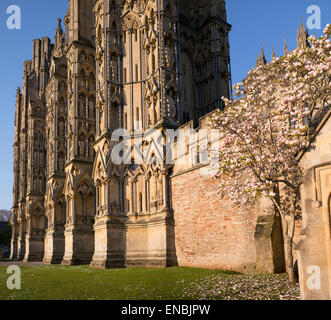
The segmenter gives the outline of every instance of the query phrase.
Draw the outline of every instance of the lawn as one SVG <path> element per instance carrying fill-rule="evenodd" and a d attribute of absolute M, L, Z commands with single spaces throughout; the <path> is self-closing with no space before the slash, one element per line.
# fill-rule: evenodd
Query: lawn
<path fill-rule="evenodd" d="M 224 271 L 175 267 L 164 269 L 114 269 L 106 270 L 92 269 L 87 266 L 34 266 L 32 267 L 21 267 L 21 290 L 8 290 L 6 284 L 8 276 L 6 267 L 0 267 L 0 300 L 8 299 L 33 300 L 37 299 L 46 300 L 62 300 L 71 299 L 76 300 L 80 299 L 85 300 L 93 299 L 110 300 L 133 300 L 138 299 L 147 300 L 213 299 L 299 299 L 299 285 L 288 285 L 287 276 L 283 274 L 277 275 L 242 275 Z"/>

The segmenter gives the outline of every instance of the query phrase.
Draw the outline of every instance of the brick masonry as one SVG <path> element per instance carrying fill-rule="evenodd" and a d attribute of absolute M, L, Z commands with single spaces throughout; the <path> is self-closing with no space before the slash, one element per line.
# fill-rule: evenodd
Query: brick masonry
<path fill-rule="evenodd" d="M 175 241 L 178 264 L 182 266 L 216 268 L 240 271 L 252 271 L 256 270 L 257 259 L 255 235 L 258 217 L 261 213 L 261 207 L 241 209 L 235 208 L 231 202 L 226 200 L 221 200 L 217 192 L 217 182 L 208 176 L 202 174 L 203 168 L 198 168 L 182 174 L 173 175 L 171 180 L 172 196 L 172 201 L 175 218 Z"/>

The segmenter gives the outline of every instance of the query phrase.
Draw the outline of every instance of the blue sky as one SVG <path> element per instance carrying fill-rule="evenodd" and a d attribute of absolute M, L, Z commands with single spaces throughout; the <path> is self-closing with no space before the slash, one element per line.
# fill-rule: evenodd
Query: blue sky
<path fill-rule="evenodd" d="M 23 62 L 31 58 L 33 39 L 48 36 L 52 39 L 57 25 L 57 17 L 63 17 L 66 11 L 68 0 L 0 0 L 0 41 L 1 45 L 0 56 L 0 148 L 1 152 L 0 159 L 0 209 L 7 209 L 11 208 L 12 194 L 12 146 L 13 142 L 15 95 L 17 87 L 21 86 Z M 232 75 L 233 83 L 241 81 L 255 64 L 256 54 L 260 52 L 262 44 L 267 58 L 269 61 L 273 44 L 277 55 L 281 55 L 283 51 L 283 42 L 285 37 L 290 50 L 296 48 L 296 33 L 301 17 L 305 25 L 309 15 L 305 12 L 310 5 L 318 5 L 321 10 L 321 24 L 323 28 L 327 23 L 331 23 L 331 0 L 279 0 L 275 1 L 257 0 L 227 0 L 228 21 L 233 27 L 230 36 Z M 8 16 L 6 12 L 9 5 L 17 5 L 21 8 L 22 16 L 22 30 L 9 30 L 6 26 L 6 21 Z M 321 34 L 322 30 L 311 30 L 310 33 Z"/>

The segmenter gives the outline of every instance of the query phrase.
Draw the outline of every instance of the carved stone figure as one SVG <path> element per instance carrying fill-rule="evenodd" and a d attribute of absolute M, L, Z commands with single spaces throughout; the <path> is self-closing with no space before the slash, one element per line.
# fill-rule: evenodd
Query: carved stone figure
<path fill-rule="evenodd" d="M 85 104 L 86 102 L 85 97 L 84 95 L 80 95 L 79 100 L 79 116 L 83 118 L 85 117 Z"/>
<path fill-rule="evenodd" d="M 79 156 L 81 157 L 85 157 L 85 141 L 84 137 L 81 137 L 79 141 L 78 140 L 79 152 Z"/>
<path fill-rule="evenodd" d="M 64 136 L 65 132 L 65 128 L 64 130 L 65 127 L 64 122 L 61 118 L 59 121 L 59 134 L 60 136 Z"/>

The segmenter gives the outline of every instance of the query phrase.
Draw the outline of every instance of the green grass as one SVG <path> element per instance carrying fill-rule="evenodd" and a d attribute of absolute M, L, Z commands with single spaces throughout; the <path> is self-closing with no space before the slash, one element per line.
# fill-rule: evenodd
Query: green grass
<path fill-rule="evenodd" d="M 106 270 L 92 269 L 87 266 L 34 266 L 32 267 L 21 267 L 21 290 L 8 290 L 6 285 L 7 279 L 10 275 L 6 273 L 7 267 L 0 267 L 0 300 L 90 300 L 160 300 L 201 299 L 268 299 L 297 298 L 299 287 L 287 286 L 287 275 L 243 275 L 225 271 L 175 267 L 163 269 L 147 269 L 143 268 L 131 269 L 112 269 Z"/>
<path fill-rule="evenodd" d="M 7 279 L 10 275 L 6 273 L 6 267 L 0 267 L 0 299 L 33 299 L 75 299 L 110 299 L 180 299 L 187 285 L 205 277 L 219 274 L 223 271 L 219 271 L 175 267 L 164 269 L 145 269 L 141 268 L 133 269 L 116 269 L 104 270 L 92 269 L 87 266 L 42 266 L 38 267 L 21 267 L 21 290 L 8 290 L 6 285 Z M 184 298 L 190 299 L 189 295 Z"/>

